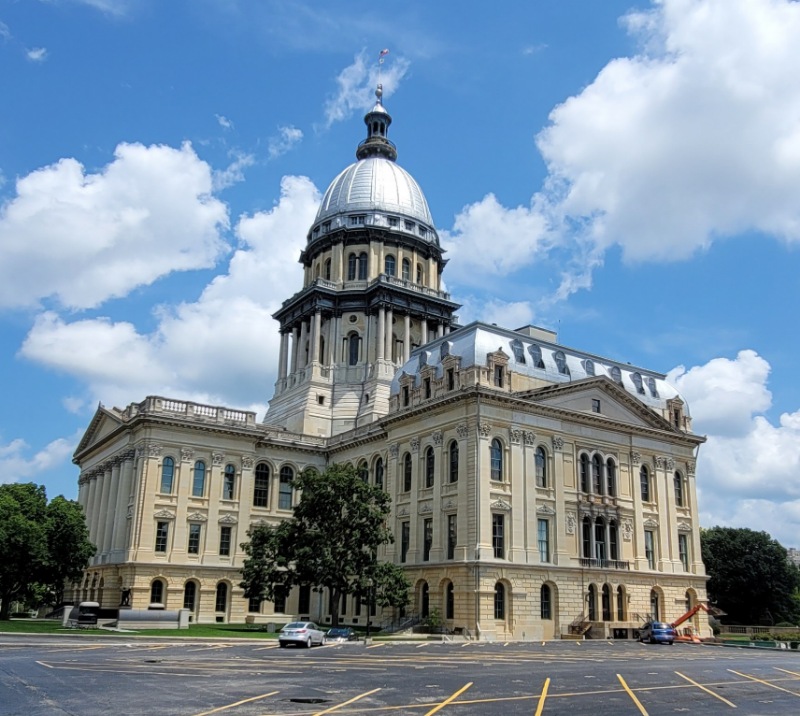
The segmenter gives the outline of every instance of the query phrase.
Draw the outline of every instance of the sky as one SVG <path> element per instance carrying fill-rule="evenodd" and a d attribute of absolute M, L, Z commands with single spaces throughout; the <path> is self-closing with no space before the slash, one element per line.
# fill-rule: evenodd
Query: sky
<path fill-rule="evenodd" d="M 800 546 L 800 385 L 798 381 L 800 281 L 800 3 L 788 0 L 567 0 L 399 2 L 250 0 L 0 0 L 0 480 L 44 483 L 50 496 L 76 497 L 78 472 L 70 457 L 98 404 L 121 407 L 158 395 L 265 412 L 277 374 L 278 330 L 270 314 L 303 283 L 298 256 L 323 191 L 354 157 L 380 71 L 400 164 L 418 180 L 427 198 L 449 260 L 443 276 L 463 324 L 476 319 L 514 328 L 531 322 L 557 331 L 562 344 L 665 373 L 689 403 L 695 431 L 707 436 L 696 466 L 701 524 L 763 529 L 787 546 Z"/>

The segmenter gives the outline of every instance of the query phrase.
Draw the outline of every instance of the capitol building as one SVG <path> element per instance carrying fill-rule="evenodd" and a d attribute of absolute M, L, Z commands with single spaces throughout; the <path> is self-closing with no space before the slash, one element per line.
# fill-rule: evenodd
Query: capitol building
<path fill-rule="evenodd" d="M 272 602 L 244 598 L 241 586 L 242 544 L 251 526 L 288 519 L 298 498 L 291 481 L 303 469 L 346 462 L 390 495 L 393 541 L 378 556 L 403 567 L 412 589 L 405 617 L 440 616 L 445 628 L 482 640 L 544 640 L 578 632 L 599 638 L 628 638 L 649 617 L 671 622 L 707 596 L 701 555 L 695 467 L 702 436 L 692 433 L 689 407 L 661 373 L 560 344 L 556 333 L 541 327 L 504 328 L 477 322 L 461 326 L 455 313 L 460 306 L 441 285 L 446 262 L 430 209 L 419 183 L 396 162 L 397 150 L 388 137 L 391 121 L 378 87 L 376 105 L 365 115 L 366 137 L 357 147 L 355 160 L 327 188 L 299 259 L 304 269 L 303 284 L 274 314 L 281 330 L 276 385 L 263 423 L 252 412 L 153 396 L 119 409 L 99 406 L 73 457 L 80 469 L 79 496 L 97 552 L 71 597 L 117 607 L 123 594 L 133 608 L 161 604 L 168 609 L 188 608 L 195 622 L 283 623 L 300 618 L 330 624 L 329 594 L 313 585 L 296 588 Z M 345 595 L 340 610 L 341 622 L 362 627 L 369 616 L 358 595 Z M 373 625 L 389 624 L 401 615 L 379 608 L 370 618 Z M 695 621 L 701 636 L 709 636 L 708 625 Z"/>

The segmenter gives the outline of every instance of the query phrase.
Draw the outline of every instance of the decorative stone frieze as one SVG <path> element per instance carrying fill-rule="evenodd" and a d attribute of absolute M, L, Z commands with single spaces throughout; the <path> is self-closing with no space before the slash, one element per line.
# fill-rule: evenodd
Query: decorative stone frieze
<path fill-rule="evenodd" d="M 509 431 L 510 442 L 513 444 L 520 444 L 522 437 L 522 431 L 517 428 L 511 428 Z"/>
<path fill-rule="evenodd" d="M 541 504 L 543 505 L 538 506 L 536 510 L 538 514 L 549 515 L 551 516 L 556 514 L 556 512 L 553 508 L 546 504 Z"/>
<path fill-rule="evenodd" d="M 241 457 L 241 464 L 243 469 L 252 469 L 254 465 L 254 456 L 246 455 Z"/>
<path fill-rule="evenodd" d="M 409 510 L 407 505 L 401 506 L 403 507 L 398 508 L 397 513 L 398 517 L 405 517 L 409 515 Z"/>
<path fill-rule="evenodd" d="M 161 445 L 156 443 L 148 443 L 146 447 L 148 452 L 149 457 L 161 457 L 163 449 Z"/>
<path fill-rule="evenodd" d="M 631 455 L 631 464 L 635 466 L 637 466 L 641 464 L 642 457 L 640 453 L 638 452 L 632 452 Z"/>
<path fill-rule="evenodd" d="M 176 514 L 166 509 L 158 510 L 153 516 L 158 519 L 174 519 Z"/>
<path fill-rule="evenodd" d="M 485 439 L 488 438 L 492 430 L 492 426 L 487 423 L 479 423 L 478 427 L 481 437 Z"/>
<path fill-rule="evenodd" d="M 187 515 L 187 520 L 191 522 L 207 522 L 207 517 L 205 514 L 198 512 L 194 512 Z"/>
<path fill-rule="evenodd" d="M 464 424 L 459 424 L 456 429 L 457 435 L 460 439 L 466 439 L 469 433 L 468 427 Z"/>
<path fill-rule="evenodd" d="M 432 439 L 435 446 L 441 446 L 443 441 L 443 433 L 440 431 L 435 431 L 432 435 Z"/>
<path fill-rule="evenodd" d="M 212 461 L 213 465 L 218 466 L 222 465 L 225 457 L 225 453 L 215 452 L 212 455 Z"/>
<path fill-rule="evenodd" d="M 658 527 L 658 521 L 652 518 L 648 518 L 644 520 L 643 524 L 645 528 L 648 528 L 653 529 Z"/>
<path fill-rule="evenodd" d="M 629 543 L 632 539 L 633 533 L 633 525 L 632 521 L 628 517 L 622 521 L 621 527 L 622 527 L 623 540 Z"/>
<path fill-rule="evenodd" d="M 431 514 L 433 511 L 432 503 L 428 502 L 423 502 L 419 504 L 418 513 L 422 515 L 427 514 Z"/>
<path fill-rule="evenodd" d="M 560 436 L 552 436 L 552 444 L 554 449 L 559 451 L 563 449 L 564 445 L 564 439 Z"/>
<path fill-rule="evenodd" d="M 566 515 L 565 526 L 565 530 L 566 534 L 570 535 L 574 535 L 576 530 L 577 520 L 577 515 L 573 512 L 567 512 Z"/>
<path fill-rule="evenodd" d="M 418 452 L 420 444 L 420 439 L 417 437 L 413 437 L 410 442 L 410 445 L 412 452 Z"/>
<path fill-rule="evenodd" d="M 533 446 L 535 443 L 535 434 L 530 431 L 524 431 L 523 435 L 525 446 Z"/>
<path fill-rule="evenodd" d="M 182 461 L 186 462 L 192 460 L 194 456 L 194 450 L 190 448 L 181 448 L 181 457 Z"/>
<path fill-rule="evenodd" d="M 238 519 L 234 515 L 230 514 L 225 514 L 219 518 L 218 522 L 221 524 L 227 525 L 238 524 Z"/>
<path fill-rule="evenodd" d="M 442 511 L 448 511 L 456 509 L 457 504 L 453 499 L 448 499 L 442 503 Z"/>
<path fill-rule="evenodd" d="M 693 530 L 692 529 L 691 525 L 685 522 L 679 522 L 677 526 L 678 531 L 681 532 L 690 532 Z"/>
<path fill-rule="evenodd" d="M 491 502 L 490 507 L 493 510 L 498 511 L 511 512 L 511 505 L 503 499 L 498 499 Z"/>

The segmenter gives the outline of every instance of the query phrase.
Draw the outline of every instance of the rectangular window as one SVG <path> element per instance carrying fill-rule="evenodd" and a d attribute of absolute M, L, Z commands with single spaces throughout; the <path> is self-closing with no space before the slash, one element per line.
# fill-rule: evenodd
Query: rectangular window
<path fill-rule="evenodd" d="M 287 510 L 292 508 L 292 487 L 290 483 L 291 478 L 288 478 L 281 474 L 279 489 L 279 501 L 278 508 L 281 509 Z"/>
<path fill-rule="evenodd" d="M 429 561 L 433 538 L 433 520 L 429 518 L 424 520 L 423 525 L 423 561 Z"/>
<path fill-rule="evenodd" d="M 165 553 L 167 550 L 168 532 L 169 522 L 157 522 L 155 545 L 155 552 Z"/>
<path fill-rule="evenodd" d="M 592 399 L 592 412 L 596 413 L 600 413 L 601 411 L 601 403 L 599 399 Z"/>
<path fill-rule="evenodd" d="M 685 534 L 679 534 L 678 536 L 679 556 L 685 572 L 689 572 L 689 561 L 688 540 L 688 536 Z"/>
<path fill-rule="evenodd" d="M 496 514 L 492 514 L 492 535 L 493 553 L 495 558 L 501 559 L 505 559 L 504 528 L 504 515 Z"/>
<path fill-rule="evenodd" d="M 408 406 L 410 401 L 409 400 L 409 390 L 408 386 L 403 386 L 402 389 L 402 402 L 404 407 Z"/>
<path fill-rule="evenodd" d="M 645 552 L 648 564 L 651 569 L 655 569 L 655 536 L 653 530 L 645 530 L 644 534 L 645 542 Z"/>
<path fill-rule="evenodd" d="M 401 550 L 400 561 L 405 564 L 408 552 L 410 544 L 410 523 L 407 521 L 401 523 Z"/>
<path fill-rule="evenodd" d="M 545 563 L 550 562 L 549 527 L 549 523 L 547 519 L 538 519 L 538 542 L 540 562 Z"/>
<path fill-rule="evenodd" d="M 452 391 L 455 387 L 455 373 L 453 368 L 449 368 L 447 371 L 447 389 Z"/>
<path fill-rule="evenodd" d="M 201 530 L 201 525 L 196 523 L 189 524 L 188 553 L 191 554 L 199 554 Z"/>
<path fill-rule="evenodd" d="M 234 499 L 235 483 L 235 474 L 226 471 L 223 481 L 223 499 L 231 500 Z"/>
<path fill-rule="evenodd" d="M 298 602 L 298 612 L 302 615 L 307 615 L 310 613 L 311 587 L 308 585 L 303 585 L 299 587 Z"/>
<path fill-rule="evenodd" d="M 274 599 L 273 603 L 274 607 L 274 613 L 285 613 L 286 609 L 286 590 L 283 586 L 279 585 L 274 588 Z"/>
<path fill-rule="evenodd" d="M 229 556 L 231 551 L 232 531 L 232 527 L 228 526 L 222 526 L 220 529 L 220 535 L 219 552 L 220 556 Z"/>
<path fill-rule="evenodd" d="M 261 599 L 257 597 L 250 597 L 248 601 L 248 612 L 255 613 L 260 613 L 261 607 Z"/>
<path fill-rule="evenodd" d="M 424 397 L 427 399 L 431 398 L 431 379 L 427 376 L 424 380 Z"/>
<path fill-rule="evenodd" d="M 504 383 L 504 366 L 494 366 L 494 385 L 497 387 L 503 387 Z"/>
<path fill-rule="evenodd" d="M 452 560 L 455 556 L 455 550 L 457 542 L 457 515 L 448 515 L 447 520 L 448 528 L 447 559 Z"/>

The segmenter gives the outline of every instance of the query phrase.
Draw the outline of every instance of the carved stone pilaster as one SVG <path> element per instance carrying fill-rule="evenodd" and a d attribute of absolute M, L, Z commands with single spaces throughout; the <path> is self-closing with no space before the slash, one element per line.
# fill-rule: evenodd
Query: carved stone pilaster
<path fill-rule="evenodd" d="M 637 466 L 641 464 L 642 457 L 640 453 L 638 452 L 632 452 L 631 455 L 631 464 L 635 466 Z"/>
<path fill-rule="evenodd" d="M 552 441 L 553 449 L 559 451 L 563 449 L 564 445 L 564 439 L 559 436 L 553 436 Z"/>
<path fill-rule="evenodd" d="M 418 437 L 415 437 L 411 439 L 410 444 L 412 452 L 418 452 L 420 444 L 420 441 Z"/>
<path fill-rule="evenodd" d="M 688 461 L 687 460 L 686 465 L 687 474 L 690 475 L 694 476 L 695 475 L 696 463 L 693 461 Z"/>
<path fill-rule="evenodd" d="M 480 423 L 478 426 L 479 431 L 482 438 L 488 438 L 491 432 L 492 428 L 490 424 L 486 423 Z"/>
<path fill-rule="evenodd" d="M 149 457 L 160 457 L 162 454 L 162 445 L 155 443 L 148 443 L 146 446 L 147 452 Z"/>
<path fill-rule="evenodd" d="M 191 461 L 194 456 L 194 450 L 190 448 L 181 448 L 181 457 L 182 461 L 186 462 L 187 461 Z"/>
<path fill-rule="evenodd" d="M 252 456 L 246 455 L 241 458 L 242 469 L 252 469 L 254 465 L 254 457 Z"/>
<path fill-rule="evenodd" d="M 395 443 L 389 446 L 389 456 L 393 459 L 397 459 L 399 452 L 399 444 Z"/>
<path fill-rule="evenodd" d="M 215 452 L 212 455 L 212 461 L 213 465 L 217 466 L 221 466 L 225 457 L 225 453 Z"/>
<path fill-rule="evenodd" d="M 535 434 L 530 431 L 524 431 L 523 435 L 525 446 L 533 446 L 535 443 Z"/>
<path fill-rule="evenodd" d="M 466 439 L 469 433 L 468 427 L 464 424 L 459 424 L 456 429 L 457 435 L 460 439 Z"/>
<path fill-rule="evenodd" d="M 671 458 L 666 458 L 665 461 L 665 465 L 667 470 L 672 472 L 675 468 L 675 460 Z"/>
<path fill-rule="evenodd" d="M 656 456 L 654 459 L 654 464 L 656 469 L 664 470 L 667 466 L 667 458 L 663 456 Z"/>
<path fill-rule="evenodd" d="M 435 446 L 441 446 L 443 441 L 443 435 L 441 431 L 437 431 L 432 434 L 432 439 Z"/>
<path fill-rule="evenodd" d="M 510 442 L 513 444 L 520 444 L 522 437 L 522 431 L 517 428 L 511 428 L 509 431 Z"/>

